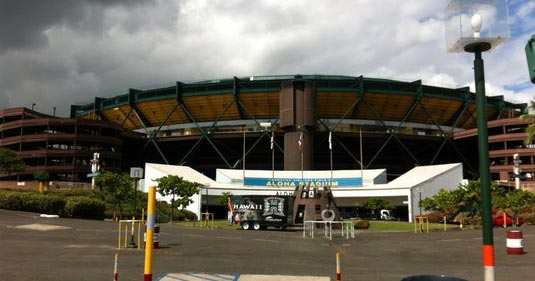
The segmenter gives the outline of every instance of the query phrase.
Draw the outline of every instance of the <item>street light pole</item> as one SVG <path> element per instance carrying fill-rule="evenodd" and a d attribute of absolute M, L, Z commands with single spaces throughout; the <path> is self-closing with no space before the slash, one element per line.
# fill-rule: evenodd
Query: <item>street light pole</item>
<path fill-rule="evenodd" d="M 418 190 L 419 196 L 419 215 L 421 218 L 422 214 L 422 208 L 421 204 L 422 196 L 422 190 L 420 189 Z"/>
<path fill-rule="evenodd" d="M 494 265 L 495 267 L 494 251 L 491 198 L 490 181 L 489 155 L 488 150 L 488 133 L 486 109 L 486 98 L 484 72 L 484 64 L 481 53 L 487 47 L 482 43 L 475 49 L 474 72 L 475 76 L 477 117 L 478 141 L 479 165 L 481 196 L 483 228 L 483 244 L 485 280 L 490 281 L 494 280 Z"/>
<path fill-rule="evenodd" d="M 475 58 L 473 63 L 475 86 L 477 119 L 480 187 L 481 206 L 483 225 L 483 264 L 485 281 L 495 281 L 494 268 L 495 264 L 493 235 L 489 156 L 488 143 L 487 110 L 485 88 L 484 65 L 481 53 L 494 49 L 510 37 L 508 22 L 508 5 L 507 0 L 452 0 L 446 9 L 445 21 L 446 27 L 445 34 L 449 52 L 463 52 L 474 53 Z M 471 26 L 472 32 L 468 31 Z"/>
<path fill-rule="evenodd" d="M 520 171 L 521 173 L 520 166 L 520 162 L 519 156 L 518 154 L 514 154 L 513 158 L 514 170 L 515 185 L 515 189 L 520 189 Z"/>

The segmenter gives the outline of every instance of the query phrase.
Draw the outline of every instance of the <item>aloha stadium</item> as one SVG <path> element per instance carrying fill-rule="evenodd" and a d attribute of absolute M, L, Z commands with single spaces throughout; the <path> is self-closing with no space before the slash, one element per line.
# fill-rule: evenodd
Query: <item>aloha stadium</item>
<path fill-rule="evenodd" d="M 417 207 L 417 197 L 430 197 L 440 189 L 454 189 L 465 179 L 478 178 L 476 139 L 468 137 L 456 138 L 454 135 L 476 129 L 476 110 L 475 95 L 467 88 L 449 88 L 423 85 L 420 80 L 409 82 L 363 77 L 319 75 L 287 75 L 238 77 L 192 82 L 179 82 L 155 88 L 131 88 L 125 93 L 110 97 L 95 97 L 92 103 L 71 106 L 70 120 L 81 120 L 85 130 L 78 130 L 75 121 L 66 133 L 59 124 L 52 129 L 31 130 L 33 139 L 38 134 L 56 133 L 55 139 L 46 138 L 45 150 L 70 150 L 60 158 L 66 169 L 56 172 L 52 160 L 55 156 L 49 153 L 40 160 L 31 160 L 33 150 L 43 150 L 43 145 L 30 145 L 22 129 L 14 130 L 14 121 L 21 127 L 33 126 L 0 111 L 1 146 L 9 146 L 52 175 L 62 175 L 55 180 L 90 181 L 85 175 L 90 172 L 93 153 L 98 151 L 114 169 L 127 171 L 132 167 L 143 167 L 145 171 L 144 188 L 154 183 L 154 179 L 169 174 L 175 174 L 204 185 L 190 208 L 198 214 L 207 207 L 223 217 L 225 206 L 218 206 L 216 198 L 225 192 L 236 194 L 276 194 L 292 192 L 299 183 L 330 186 L 342 215 L 351 216 L 351 211 L 371 197 L 387 197 L 399 208 L 399 217 L 411 221 Z M 507 103 L 502 96 L 487 97 L 487 115 L 489 121 L 516 119 L 526 110 L 526 104 Z M 35 119 L 59 119 L 23 109 Z M 96 135 L 106 132 L 111 136 L 87 138 L 81 132 Z M 513 171 L 506 155 L 505 167 Z M 83 147 L 75 143 L 84 138 Z M 101 169 L 106 170 L 106 164 L 101 162 Z M 57 142 L 56 146 L 47 145 Z"/>

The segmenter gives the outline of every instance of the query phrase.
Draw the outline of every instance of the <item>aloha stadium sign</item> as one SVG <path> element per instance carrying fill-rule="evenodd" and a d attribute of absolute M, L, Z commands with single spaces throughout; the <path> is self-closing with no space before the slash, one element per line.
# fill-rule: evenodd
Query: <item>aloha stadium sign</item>
<path fill-rule="evenodd" d="M 302 185 L 309 187 L 326 187 L 328 186 L 332 188 L 337 187 L 355 187 L 362 186 L 362 178 L 358 177 L 350 178 L 286 178 L 265 178 L 245 177 L 244 181 L 244 185 L 249 186 L 281 187 L 296 187 Z"/>

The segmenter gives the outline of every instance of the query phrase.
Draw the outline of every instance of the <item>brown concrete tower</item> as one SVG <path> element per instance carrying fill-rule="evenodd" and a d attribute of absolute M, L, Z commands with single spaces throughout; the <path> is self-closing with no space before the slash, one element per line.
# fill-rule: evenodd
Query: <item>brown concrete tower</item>
<path fill-rule="evenodd" d="M 280 111 L 279 115 L 280 121 L 280 127 L 285 131 L 284 138 L 284 170 L 311 170 L 314 168 L 313 161 L 313 133 L 317 118 L 316 109 L 317 86 L 315 82 L 306 81 L 298 79 L 281 83 L 280 98 Z"/>

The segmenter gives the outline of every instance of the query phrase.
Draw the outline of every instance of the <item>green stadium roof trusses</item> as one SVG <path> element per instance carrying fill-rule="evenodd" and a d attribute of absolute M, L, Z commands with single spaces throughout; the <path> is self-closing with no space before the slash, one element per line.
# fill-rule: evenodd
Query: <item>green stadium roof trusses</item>
<path fill-rule="evenodd" d="M 254 123 L 259 126 L 263 119 L 276 124 L 279 117 L 279 93 L 282 82 L 296 80 L 314 81 L 317 85 L 317 112 L 319 130 L 336 132 L 340 125 L 346 124 L 368 126 L 374 124 L 390 136 L 385 143 L 393 139 L 400 140 L 395 136 L 407 127 L 433 130 L 442 136 L 449 136 L 455 131 L 476 128 L 476 113 L 475 94 L 469 91 L 469 87 L 449 88 L 423 85 L 421 81 L 408 82 L 362 77 L 319 75 L 283 75 L 281 76 L 263 76 L 237 77 L 188 83 L 177 82 L 173 85 L 150 89 L 129 89 L 128 93 L 107 98 L 96 97 L 93 103 L 71 106 L 71 117 L 108 120 L 117 123 L 127 130 L 136 130 L 147 134 L 147 143 L 152 142 L 159 151 L 157 142 L 163 135 L 159 132 L 168 128 L 193 128 L 200 137 L 208 140 L 228 167 L 233 167 L 211 141 L 206 133 L 224 123 L 239 126 Z M 526 109 L 526 104 L 517 104 L 506 102 L 502 96 L 487 97 L 487 115 L 489 120 L 494 120 L 519 116 Z M 408 151 L 415 163 L 419 164 L 416 158 Z M 164 154 L 160 151 L 161 158 L 168 162 Z M 373 156 L 371 163 L 382 150 Z M 418 131 L 413 131 L 412 135 L 418 135 Z"/>

